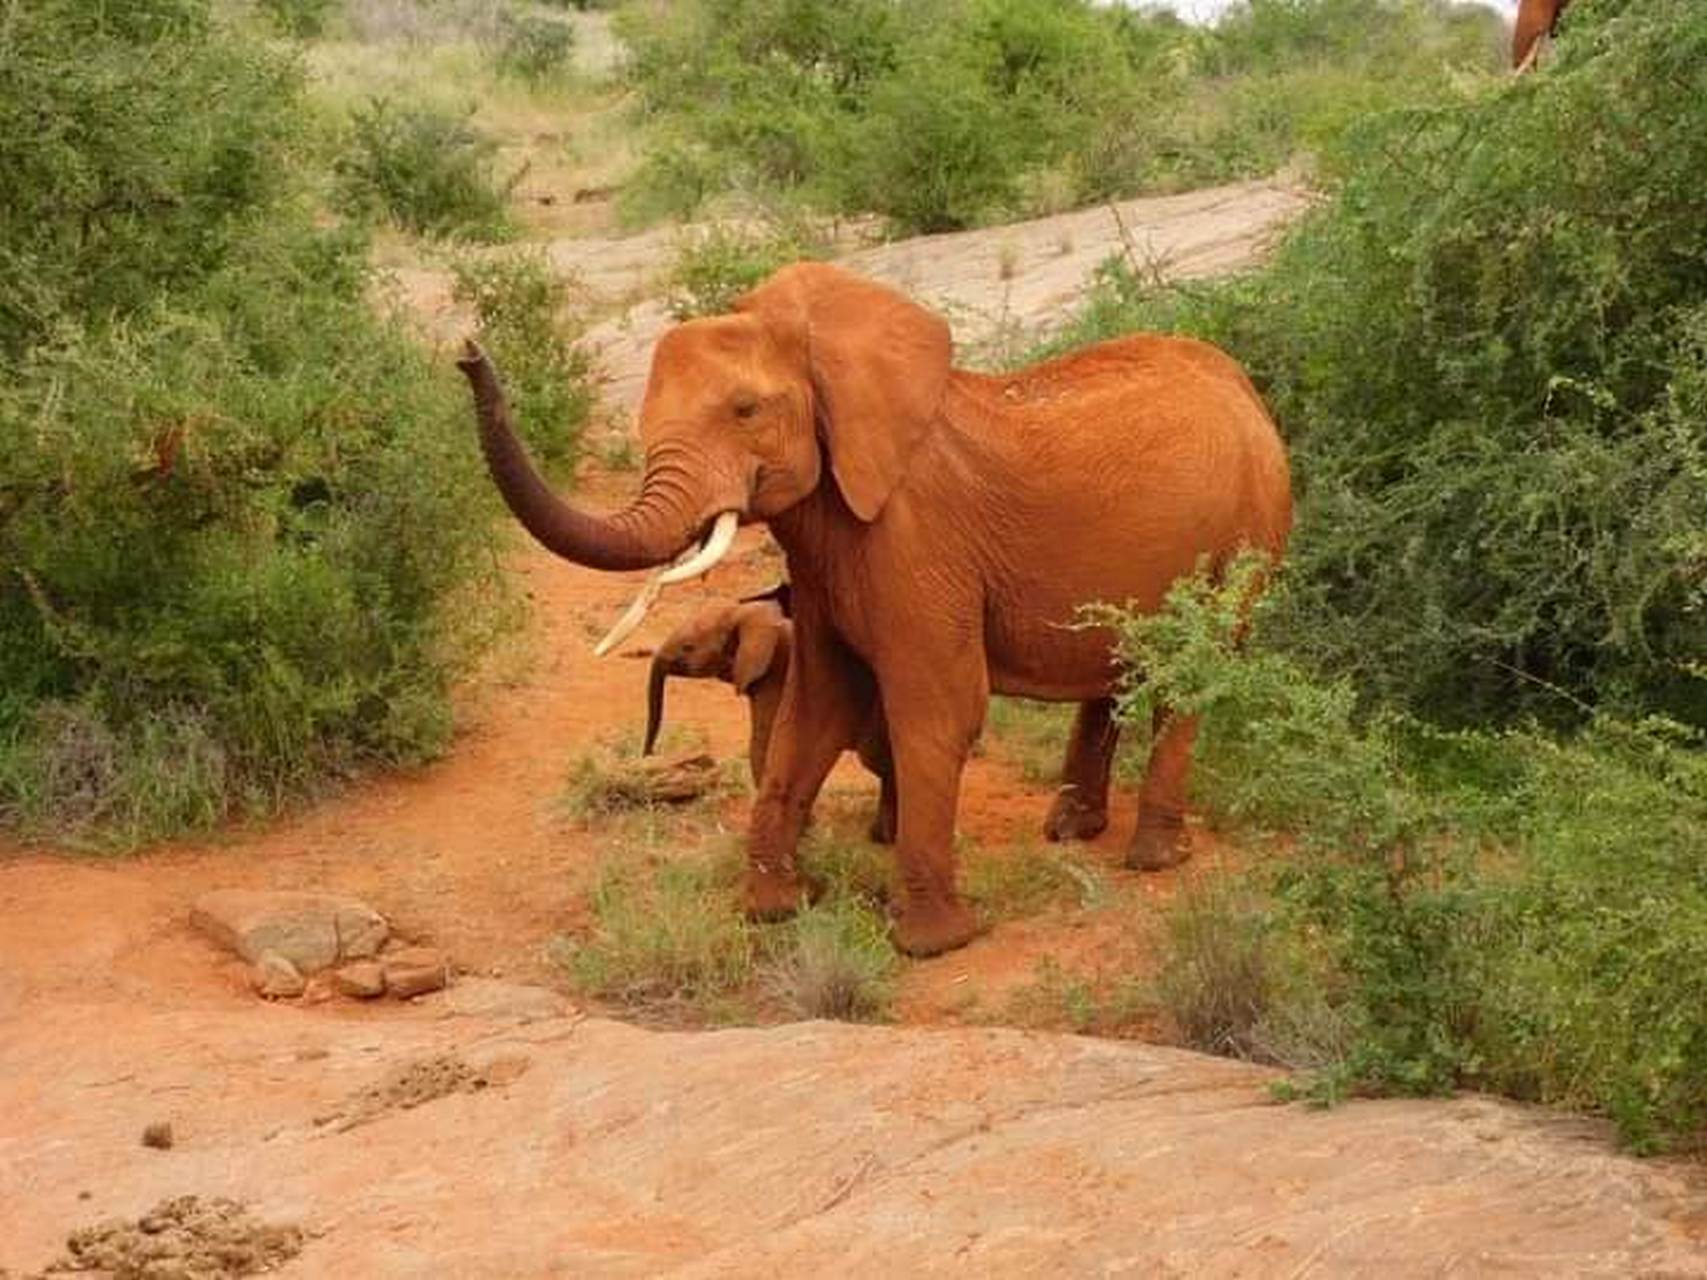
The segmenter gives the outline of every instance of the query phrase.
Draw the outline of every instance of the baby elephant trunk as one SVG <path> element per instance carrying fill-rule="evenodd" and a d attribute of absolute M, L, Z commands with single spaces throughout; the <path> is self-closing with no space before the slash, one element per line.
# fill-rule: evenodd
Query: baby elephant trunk
<path fill-rule="evenodd" d="M 659 655 L 655 655 L 651 664 L 648 688 L 647 709 L 647 721 L 642 754 L 649 757 L 653 752 L 661 726 L 664 706 L 665 684 L 670 673 L 664 659 Z"/>

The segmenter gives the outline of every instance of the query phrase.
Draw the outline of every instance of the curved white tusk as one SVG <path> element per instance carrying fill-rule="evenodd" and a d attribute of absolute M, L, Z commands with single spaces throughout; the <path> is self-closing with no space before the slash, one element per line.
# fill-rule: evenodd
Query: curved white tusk
<path fill-rule="evenodd" d="M 734 511 L 725 511 L 718 516 L 712 530 L 698 554 L 669 568 L 661 576 L 661 583 L 670 584 L 690 580 L 708 572 L 727 554 L 736 536 L 740 516 Z"/>
<path fill-rule="evenodd" d="M 603 657 L 632 633 L 641 623 L 660 593 L 663 585 L 661 572 L 648 579 L 627 610 L 593 650 L 595 657 Z"/>
<path fill-rule="evenodd" d="M 628 609 L 594 649 L 595 657 L 605 656 L 638 628 L 666 585 L 695 578 L 709 571 L 726 555 L 736 535 L 739 519 L 737 512 L 727 511 L 719 515 L 712 531 L 701 548 L 687 551 L 670 567 L 654 574 L 644 585 Z"/>

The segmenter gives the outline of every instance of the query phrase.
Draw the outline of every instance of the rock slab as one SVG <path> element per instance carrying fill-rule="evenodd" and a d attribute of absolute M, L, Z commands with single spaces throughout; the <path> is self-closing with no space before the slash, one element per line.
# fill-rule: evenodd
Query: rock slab
<path fill-rule="evenodd" d="M 385 919 L 362 901 L 343 895 L 302 891 L 229 889 L 206 893 L 193 904 L 191 923 L 216 943 L 255 964 L 268 952 L 278 954 L 303 974 L 317 973 L 346 960 L 366 959 L 377 955 L 390 933 Z"/>
<path fill-rule="evenodd" d="M 393 1008 L 383 1020 L 310 1005 L 290 1017 L 234 1017 L 231 1007 L 161 1011 L 117 1005 L 41 1022 L 30 1039 L 0 1037 L 0 1264 L 30 1274 L 54 1257 L 71 1229 L 115 1215 L 129 1218 L 184 1188 L 245 1203 L 261 1222 L 301 1222 L 309 1235 L 280 1276 L 545 1280 L 549 1277 L 784 1277 L 832 1271 L 835 1276 L 1344 1278 L 1707 1277 L 1707 1170 L 1617 1155 L 1604 1126 L 1477 1098 L 1352 1102 L 1327 1112 L 1273 1102 L 1270 1071 L 1153 1046 L 997 1030 L 922 1031 L 823 1024 L 672 1034 L 568 1016 L 531 1023 L 438 1015 L 432 1005 Z M 148 1113 L 166 1090 L 199 1131 L 167 1159 L 112 1159 L 113 1116 Z M 122 1026 L 131 1059 L 115 1078 L 111 1026 Z"/>

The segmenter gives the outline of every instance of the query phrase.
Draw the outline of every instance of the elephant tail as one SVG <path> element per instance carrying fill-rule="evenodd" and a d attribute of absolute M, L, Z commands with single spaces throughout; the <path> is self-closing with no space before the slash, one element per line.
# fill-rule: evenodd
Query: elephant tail
<path fill-rule="evenodd" d="M 665 684 L 669 674 L 667 667 L 661 656 L 654 656 L 650 670 L 647 703 L 647 721 L 642 753 L 646 757 L 652 754 L 661 728 L 664 705 Z"/>

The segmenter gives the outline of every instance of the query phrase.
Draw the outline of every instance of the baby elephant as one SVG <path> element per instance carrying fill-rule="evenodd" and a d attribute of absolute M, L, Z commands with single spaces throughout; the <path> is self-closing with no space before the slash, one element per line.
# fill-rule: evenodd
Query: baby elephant
<path fill-rule="evenodd" d="M 781 601 L 775 597 L 709 605 L 677 629 L 655 650 L 650 673 L 644 754 L 651 755 L 662 723 L 666 680 L 671 676 L 723 680 L 748 700 L 750 719 L 749 763 L 755 785 L 761 780 L 771 729 L 780 702 L 790 659 L 792 626 Z M 896 832 L 896 799 L 893 766 L 881 713 L 875 713 L 856 747 L 860 760 L 881 783 L 879 808 L 870 828 L 870 839 L 879 844 L 893 844 Z"/>
<path fill-rule="evenodd" d="M 790 658 L 793 625 L 787 615 L 788 594 L 786 585 L 749 600 L 709 605 L 677 629 L 656 649 L 650 673 L 644 754 L 651 755 L 661 727 L 666 679 L 673 676 L 724 681 L 749 700 L 750 722 L 749 761 L 754 783 L 760 783 L 773 722 L 780 703 Z M 1044 835 L 1052 841 L 1092 838 L 1106 828 L 1109 772 L 1117 737 L 1112 698 L 1082 703 L 1067 746 L 1062 785 L 1045 823 Z M 879 844 L 893 843 L 897 830 L 895 777 L 886 726 L 880 710 L 875 710 L 856 747 L 861 762 L 881 783 L 879 809 L 870 828 L 870 839 Z"/>

